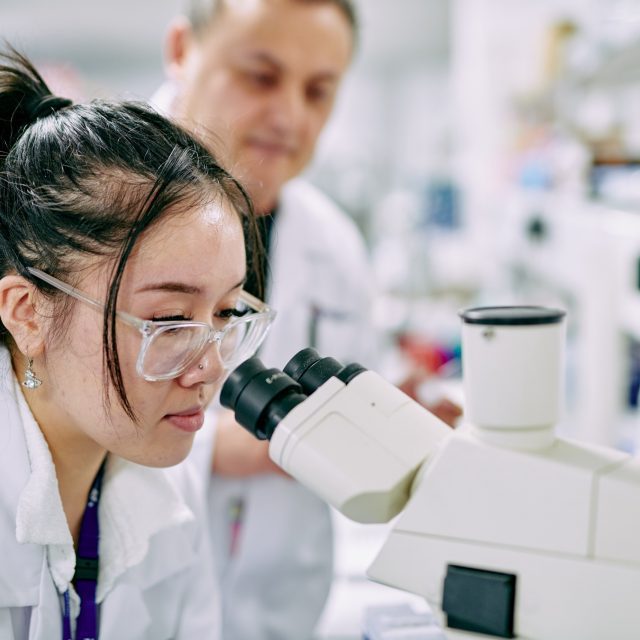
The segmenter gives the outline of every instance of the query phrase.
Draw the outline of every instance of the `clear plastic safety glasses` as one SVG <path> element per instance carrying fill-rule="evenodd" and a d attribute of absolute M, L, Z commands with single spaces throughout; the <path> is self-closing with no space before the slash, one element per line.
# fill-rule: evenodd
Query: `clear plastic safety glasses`
<path fill-rule="evenodd" d="M 201 358 L 212 343 L 216 343 L 222 363 L 229 370 L 252 356 L 262 343 L 275 316 L 275 312 L 259 299 L 242 290 L 236 309 L 240 315 L 232 318 L 219 330 L 206 323 L 193 321 L 153 320 L 144 320 L 121 311 L 116 312 L 117 317 L 126 324 L 137 329 L 143 337 L 136 364 L 136 372 L 147 381 L 158 381 L 171 379 L 179 376 Z M 26 267 L 32 275 L 65 293 L 104 312 L 105 305 L 69 285 L 38 269 Z"/>

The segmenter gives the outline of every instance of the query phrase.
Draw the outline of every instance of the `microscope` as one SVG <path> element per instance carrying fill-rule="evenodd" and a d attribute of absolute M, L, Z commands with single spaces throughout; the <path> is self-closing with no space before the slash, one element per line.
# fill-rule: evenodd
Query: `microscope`
<path fill-rule="evenodd" d="M 269 455 L 280 467 L 348 517 L 362 523 L 381 523 L 396 518 L 390 534 L 367 572 L 372 580 L 423 596 L 446 625 L 448 638 L 506 637 L 533 640 L 625 640 L 640 637 L 640 461 L 618 451 L 561 438 L 554 433 L 563 398 L 564 312 L 545 307 L 479 307 L 462 312 L 464 424 L 453 430 L 376 373 L 354 363 L 345 366 L 308 348 L 293 356 L 283 371 L 267 368 L 255 357 L 235 368 L 221 391 L 221 403 L 235 412 L 237 421 L 259 438 L 270 440 Z"/>

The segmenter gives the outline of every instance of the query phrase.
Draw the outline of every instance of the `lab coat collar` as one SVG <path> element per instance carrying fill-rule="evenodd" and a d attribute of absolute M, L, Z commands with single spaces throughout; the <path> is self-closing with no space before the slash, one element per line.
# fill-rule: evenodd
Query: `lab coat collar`
<path fill-rule="evenodd" d="M 174 82 L 170 81 L 165 81 L 154 93 L 149 100 L 149 103 L 154 109 L 167 118 L 171 118 L 175 109 L 175 104 L 177 96 L 179 92 Z"/>
<path fill-rule="evenodd" d="M 16 535 L 16 515 L 21 494 L 30 479 L 30 465 L 24 432 L 21 422 L 18 400 L 14 390 L 14 376 L 8 351 L 4 348 L 0 348 L 0 539 L 2 546 L 2 569 L 0 573 L 0 607 L 24 607 L 34 605 L 39 600 L 40 576 L 46 564 L 44 547 L 30 543 L 19 544 Z"/>
<path fill-rule="evenodd" d="M 16 541 L 21 544 L 39 545 L 45 548 L 49 567 L 56 587 L 60 593 L 66 591 L 75 571 L 75 555 L 72 538 L 63 509 L 54 463 L 46 441 L 32 414 L 20 389 L 18 381 L 12 376 L 14 396 L 17 404 L 20 422 L 23 426 L 31 473 L 24 488 L 20 494 L 16 514 Z"/>
<path fill-rule="evenodd" d="M 0 573 L 0 606 L 33 606 L 39 601 L 40 574 L 48 566 L 58 591 L 62 594 L 68 587 L 75 569 L 75 555 L 73 543 L 63 510 L 52 458 L 45 439 L 30 411 L 13 373 L 7 348 L 0 348 L 0 423 L 3 427 L 0 463 L 0 538 L 6 546 L 2 550 L 9 560 Z M 121 575 L 141 562 L 147 554 L 151 538 L 163 530 L 194 520 L 194 515 L 163 470 L 144 467 L 110 455 L 106 468 L 100 505 L 100 575 L 96 599 L 101 602 Z M 147 582 L 152 583 L 181 568 L 189 559 L 182 558 L 173 563 L 169 559 L 148 575 Z"/>
<path fill-rule="evenodd" d="M 101 602 L 119 577 L 130 568 L 139 564 L 147 555 L 151 538 L 162 531 L 194 520 L 195 516 L 186 504 L 178 491 L 170 482 L 163 470 L 144 467 L 113 456 L 107 465 L 100 504 L 100 525 L 101 529 L 100 552 L 100 576 L 97 592 L 97 601 Z M 170 558 L 165 558 L 163 563 L 148 575 L 148 584 L 141 586 L 146 587 L 183 567 L 189 559 L 183 559 L 175 567 Z"/>

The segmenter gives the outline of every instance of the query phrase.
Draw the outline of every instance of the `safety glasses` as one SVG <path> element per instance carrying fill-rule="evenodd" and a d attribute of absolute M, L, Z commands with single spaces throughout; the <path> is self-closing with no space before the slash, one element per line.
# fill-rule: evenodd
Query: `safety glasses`
<path fill-rule="evenodd" d="M 265 338 L 276 314 L 264 302 L 245 291 L 241 291 L 237 308 L 238 317 L 231 318 L 222 329 L 217 329 L 209 324 L 195 321 L 145 320 L 122 311 L 116 311 L 117 318 L 140 332 L 142 339 L 136 363 L 136 372 L 147 381 L 161 381 L 178 377 L 199 360 L 212 344 L 216 344 L 221 361 L 226 369 L 232 369 L 255 353 Z M 73 287 L 38 269 L 26 267 L 32 275 L 74 298 L 104 312 L 105 305 Z"/>

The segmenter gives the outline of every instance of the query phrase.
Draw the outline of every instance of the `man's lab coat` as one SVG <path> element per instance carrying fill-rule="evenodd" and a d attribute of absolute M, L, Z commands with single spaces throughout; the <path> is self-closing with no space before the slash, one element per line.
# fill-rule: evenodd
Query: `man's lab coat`
<path fill-rule="evenodd" d="M 209 488 L 209 503 L 215 560 L 220 574 L 223 611 L 223 640 L 308 640 L 322 612 L 333 578 L 333 536 L 330 511 L 326 504 L 295 481 L 271 473 L 240 479 L 213 476 Z M 371 319 L 372 284 L 364 243 L 354 223 L 325 196 L 305 181 L 299 179 L 289 183 L 282 192 L 271 238 L 268 301 L 278 314 L 259 355 L 265 365 L 281 368 L 300 349 L 313 345 L 322 356 L 332 356 L 345 364 L 356 361 L 367 366 L 376 347 L 372 342 Z M 215 416 L 211 410 L 207 426 L 209 438 L 214 431 Z M 207 435 L 200 441 L 205 450 L 194 454 L 206 457 Z"/>

